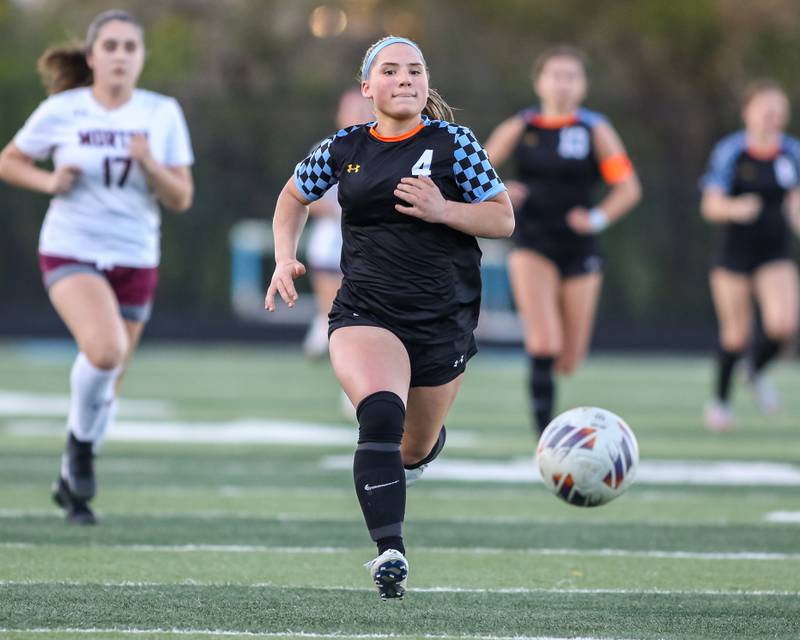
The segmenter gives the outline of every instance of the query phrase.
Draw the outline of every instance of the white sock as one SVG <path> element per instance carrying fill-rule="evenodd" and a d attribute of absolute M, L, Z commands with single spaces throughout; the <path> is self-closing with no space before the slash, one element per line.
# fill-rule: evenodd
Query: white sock
<path fill-rule="evenodd" d="M 114 412 L 116 381 L 121 372 L 121 366 L 111 370 L 101 370 L 92 365 L 83 353 L 79 353 L 73 365 L 70 378 L 71 384 L 71 394 L 68 421 L 68 428 L 80 442 L 98 442 L 102 439 Z"/>
<path fill-rule="evenodd" d="M 117 414 L 119 405 L 116 395 L 110 403 L 104 404 L 101 413 L 98 417 L 97 421 L 102 427 L 93 443 L 93 454 L 98 454 L 101 447 L 104 442 L 109 427 L 113 424 Z"/>

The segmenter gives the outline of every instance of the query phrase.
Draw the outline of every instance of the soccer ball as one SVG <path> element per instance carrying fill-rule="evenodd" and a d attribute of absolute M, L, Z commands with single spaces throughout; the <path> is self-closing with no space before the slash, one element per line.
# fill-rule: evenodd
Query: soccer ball
<path fill-rule="evenodd" d="M 578 407 L 563 413 L 550 422 L 541 437 L 536 456 L 539 470 L 546 486 L 557 496 L 569 504 L 586 507 L 599 506 L 609 502 L 623 493 L 633 481 L 639 462 L 638 444 L 632 430 L 620 417 L 609 411 L 593 407 Z"/>

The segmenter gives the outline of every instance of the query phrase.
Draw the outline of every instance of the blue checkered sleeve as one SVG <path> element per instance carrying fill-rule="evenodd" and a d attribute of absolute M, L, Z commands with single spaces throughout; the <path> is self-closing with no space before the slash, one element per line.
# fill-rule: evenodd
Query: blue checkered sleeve
<path fill-rule="evenodd" d="M 334 169 L 330 146 L 337 136 L 335 135 L 322 141 L 316 149 L 306 158 L 296 165 L 294 172 L 295 184 L 302 195 L 310 202 L 316 201 L 324 195 L 326 191 L 338 182 Z"/>
<path fill-rule="evenodd" d="M 483 202 L 506 190 L 505 186 L 490 163 L 486 152 L 469 129 L 464 127 L 457 127 L 454 136 L 456 145 L 454 153 L 454 160 L 453 168 L 455 180 L 460 187 L 465 201 L 471 203 Z"/>

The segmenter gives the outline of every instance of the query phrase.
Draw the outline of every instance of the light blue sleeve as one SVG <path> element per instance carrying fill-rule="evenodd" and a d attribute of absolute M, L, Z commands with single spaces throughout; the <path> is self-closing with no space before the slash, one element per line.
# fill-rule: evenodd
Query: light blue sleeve
<path fill-rule="evenodd" d="M 704 190 L 710 187 L 718 187 L 728 194 L 732 188 L 736 163 L 739 156 L 746 147 L 745 136 L 743 132 L 738 132 L 722 139 L 715 147 L 711 154 L 707 169 L 700 181 L 700 188 Z"/>
<path fill-rule="evenodd" d="M 477 140 L 472 131 L 464 127 L 455 127 L 454 135 L 455 143 L 453 171 L 456 182 L 461 189 L 464 200 L 470 203 L 483 202 L 506 190 L 506 188 L 488 159 L 486 152 Z"/>
<path fill-rule="evenodd" d="M 331 153 L 331 145 L 337 136 L 335 135 L 323 140 L 309 156 L 295 166 L 294 177 L 295 184 L 302 195 L 310 202 L 318 200 L 334 185 L 338 182 L 333 164 Z"/>

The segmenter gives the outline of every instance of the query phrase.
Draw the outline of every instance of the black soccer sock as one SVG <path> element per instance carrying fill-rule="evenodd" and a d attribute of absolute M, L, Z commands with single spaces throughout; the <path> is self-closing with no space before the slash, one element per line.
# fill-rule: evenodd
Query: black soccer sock
<path fill-rule="evenodd" d="M 717 399 L 722 402 L 728 402 L 730 394 L 730 389 L 733 370 L 735 365 L 742 355 L 742 351 L 729 351 L 720 347 L 718 356 L 717 386 L 716 391 Z"/>
<path fill-rule="evenodd" d="M 404 468 L 410 470 L 416 469 L 433 461 L 441 454 L 446 442 L 446 430 L 444 425 L 442 425 L 437 441 L 429 453 L 421 460 L 414 464 L 404 465 Z"/>
<path fill-rule="evenodd" d="M 754 373 L 758 374 L 781 352 L 784 342 L 780 340 L 774 340 L 765 335 L 759 340 L 754 352 L 752 365 Z"/>
<path fill-rule="evenodd" d="M 358 446 L 354 456 L 353 471 L 356 491 L 370 535 L 377 545 L 380 554 L 391 547 L 405 554 L 402 536 L 402 527 L 404 518 L 406 495 L 405 473 L 400 452 L 405 416 L 405 407 L 400 397 L 390 391 L 379 391 L 368 396 L 359 403 L 357 410 L 359 429 Z"/>
<path fill-rule="evenodd" d="M 538 356 L 534 355 L 529 358 L 530 369 L 529 374 L 529 387 L 530 401 L 538 431 L 541 434 L 552 419 L 555 393 L 555 385 L 553 376 L 554 356 Z"/>

